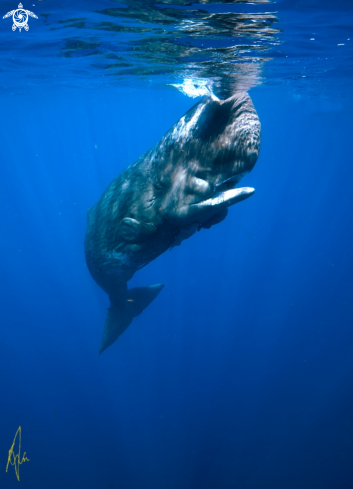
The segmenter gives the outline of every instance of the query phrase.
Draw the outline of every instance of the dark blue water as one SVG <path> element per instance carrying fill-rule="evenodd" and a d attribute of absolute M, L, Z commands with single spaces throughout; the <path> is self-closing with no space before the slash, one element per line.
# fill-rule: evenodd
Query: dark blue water
<path fill-rule="evenodd" d="M 86 228 L 86 213 L 114 177 L 156 143 L 196 101 L 163 85 L 93 83 L 97 72 L 87 72 L 81 89 L 79 72 L 74 83 L 49 83 L 37 77 L 36 64 L 26 66 L 26 77 L 19 68 L 26 54 L 12 53 L 19 65 L 2 71 L 0 134 L 0 251 L 1 269 L 0 292 L 0 487 L 42 489 L 111 488 L 130 489 L 353 489 L 353 234 L 352 159 L 353 105 L 350 55 L 336 55 L 335 70 L 323 74 L 298 40 L 301 31 L 316 15 L 327 20 L 313 27 L 337 50 L 341 39 L 332 32 L 353 35 L 351 2 L 292 2 L 269 5 L 282 18 L 282 56 L 266 63 L 263 83 L 250 91 L 262 124 L 262 146 L 258 163 L 241 184 L 257 188 L 254 197 L 231 208 L 226 220 L 211 229 L 202 231 L 136 273 L 130 285 L 167 284 L 159 296 L 110 348 L 99 357 L 98 352 L 109 300 L 93 281 L 85 265 L 83 242 Z M 5 473 L 9 450 L 19 425 L 22 429 L 22 450 L 30 460 L 20 466 L 20 483 L 11 465 Z M 301 78 L 285 57 L 293 55 L 298 65 L 307 57 L 308 79 Z M 35 35 L 35 19 L 21 36 Z M 15 37 L 8 19 L 6 37 Z M 27 83 L 32 68 L 36 86 Z M 327 49 L 318 47 L 319 57 L 326 57 Z M 10 82 L 16 75 L 18 83 L 12 92 Z M 5 2 L 4 13 L 17 5 Z"/>

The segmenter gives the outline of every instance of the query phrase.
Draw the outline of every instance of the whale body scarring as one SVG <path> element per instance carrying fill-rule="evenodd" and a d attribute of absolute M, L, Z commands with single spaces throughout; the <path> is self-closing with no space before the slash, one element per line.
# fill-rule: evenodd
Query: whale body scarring
<path fill-rule="evenodd" d="M 110 302 L 100 349 L 100 353 L 112 344 L 130 324 L 156 297 L 163 288 L 163 284 L 127 289 L 127 283 L 137 271 L 169 249 L 203 228 L 208 228 L 222 221 L 227 215 L 228 207 L 249 197 L 255 192 L 251 187 L 235 188 L 242 177 L 253 169 L 259 154 L 261 131 L 260 122 L 249 95 L 245 93 L 238 93 L 223 102 L 213 97 L 205 98 L 188 111 L 167 133 L 156 145 L 120 174 L 106 189 L 100 199 L 88 212 L 85 252 L 88 269 L 96 282 L 109 296 Z"/>

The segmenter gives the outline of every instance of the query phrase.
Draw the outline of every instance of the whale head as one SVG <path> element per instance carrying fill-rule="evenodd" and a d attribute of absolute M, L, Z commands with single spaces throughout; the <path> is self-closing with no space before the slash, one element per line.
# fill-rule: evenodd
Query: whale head
<path fill-rule="evenodd" d="M 245 174 L 252 170 L 257 160 L 260 147 L 261 128 L 259 119 L 249 96 L 245 93 L 239 93 L 224 101 L 209 97 L 201 101 L 179 120 L 154 149 L 152 154 L 153 166 L 152 176 L 155 196 L 159 202 L 159 212 L 182 229 L 193 224 L 206 228 L 210 222 L 217 223 L 225 217 L 228 207 L 251 196 L 255 190 L 251 188 L 235 188 Z"/>

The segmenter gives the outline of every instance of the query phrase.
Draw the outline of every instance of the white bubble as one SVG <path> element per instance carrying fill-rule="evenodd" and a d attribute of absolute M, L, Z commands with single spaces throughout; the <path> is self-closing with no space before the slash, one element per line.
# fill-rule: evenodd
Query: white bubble
<path fill-rule="evenodd" d="M 199 79 L 185 79 L 182 84 L 170 84 L 173 86 L 183 93 L 183 94 L 188 96 L 194 98 L 202 96 L 211 95 L 212 91 L 210 90 L 208 85 L 209 83 L 208 81 Z"/>

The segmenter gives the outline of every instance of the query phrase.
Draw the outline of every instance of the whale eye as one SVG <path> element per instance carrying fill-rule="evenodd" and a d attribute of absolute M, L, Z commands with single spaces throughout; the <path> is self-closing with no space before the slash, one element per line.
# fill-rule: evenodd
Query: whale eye
<path fill-rule="evenodd" d="M 159 175 L 154 179 L 153 183 L 154 187 L 158 190 L 161 190 L 166 188 L 168 184 L 168 179 L 167 179 L 164 177 Z"/>
<path fill-rule="evenodd" d="M 153 183 L 155 188 L 158 190 L 162 190 L 163 186 L 161 182 L 159 181 L 154 181 L 154 183 Z"/>

